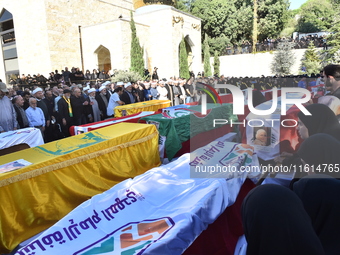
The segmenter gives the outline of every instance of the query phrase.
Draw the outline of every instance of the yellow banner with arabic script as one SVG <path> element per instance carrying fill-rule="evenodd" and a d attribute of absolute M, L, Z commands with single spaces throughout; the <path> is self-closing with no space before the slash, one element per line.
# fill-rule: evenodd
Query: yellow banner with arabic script
<path fill-rule="evenodd" d="M 111 126 L 28 149 L 0 157 L 0 165 L 20 159 L 33 163 L 21 169 L 0 174 L 0 192 L 1 196 L 0 217 L 0 253 L 6 253 L 14 249 L 19 243 L 48 228 L 63 217 L 78 205 L 95 195 L 105 191 L 123 180 L 139 175 L 152 168 L 160 165 L 158 149 L 158 131 L 154 125 L 126 123 L 122 123 Z"/>

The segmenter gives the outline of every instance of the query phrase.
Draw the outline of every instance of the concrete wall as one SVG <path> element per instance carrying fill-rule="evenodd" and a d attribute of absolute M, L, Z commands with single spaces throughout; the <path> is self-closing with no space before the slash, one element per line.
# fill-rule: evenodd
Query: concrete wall
<path fill-rule="evenodd" d="M 122 0 L 80 0 L 44 0 L 46 7 L 48 38 L 49 42 L 52 69 L 64 69 L 65 66 L 73 66 L 82 68 L 81 63 L 80 45 L 79 36 L 79 31 L 78 26 L 82 27 L 105 22 L 109 20 L 115 20 L 121 15 L 128 16 L 133 8 L 132 0 L 120 1 Z M 101 33 L 108 35 L 107 30 L 102 30 Z"/>
<path fill-rule="evenodd" d="M 20 74 L 35 74 L 40 73 L 46 76 L 52 71 L 56 69 L 61 70 L 66 66 L 70 67 L 75 66 L 81 68 L 81 61 L 79 35 L 79 31 L 78 26 L 86 26 L 110 20 L 116 19 L 121 15 L 128 16 L 133 8 L 133 0 L 29 0 L 1 0 L 0 11 L 4 8 L 11 12 L 13 16 Z M 5 76 L 3 64 L 0 62 L 0 78 L 4 79 Z"/>
<path fill-rule="evenodd" d="M 52 0 L 2 0 L 0 8 L 4 8 L 13 14 L 20 74 L 34 74 L 40 73 L 46 76 L 52 71 L 65 69 L 65 66 L 82 68 L 79 26 L 80 26 L 83 53 L 84 69 L 90 69 L 97 68 L 98 60 L 95 51 L 102 45 L 110 50 L 112 69 L 130 69 L 130 55 L 131 33 L 129 21 L 130 17 L 130 12 L 133 8 L 133 0 Z M 180 11 L 170 6 L 160 5 L 150 5 L 138 9 L 134 15 L 138 35 L 141 45 L 145 50 L 146 65 L 150 71 L 157 65 L 160 78 L 179 75 L 178 49 L 182 37 L 187 37 L 192 51 L 193 64 L 189 68 L 196 73 L 201 70 L 201 19 Z M 0 78 L 4 78 L 4 67 L 0 63 Z M 181 21 L 174 22 L 175 18 Z"/>
<path fill-rule="evenodd" d="M 131 36 L 130 21 L 124 18 L 102 23 L 102 24 L 85 27 L 82 28 L 83 49 L 84 63 L 85 70 L 87 69 L 91 70 L 98 67 L 98 58 L 95 52 L 98 48 L 101 45 L 105 47 L 110 51 L 111 59 L 111 69 L 118 69 L 125 70 L 129 69 L 130 65 L 130 54 Z M 142 34 L 148 34 L 149 28 L 147 25 L 136 23 L 137 35 Z M 103 35 L 103 30 L 107 32 Z"/>
<path fill-rule="evenodd" d="M 244 54 L 225 56 L 220 57 L 220 75 L 224 74 L 226 76 L 232 76 L 241 77 L 250 76 L 257 77 L 262 75 L 267 76 L 271 76 L 276 75 L 270 71 L 270 67 L 274 57 L 274 52 L 273 54 L 266 52 L 267 53 L 248 54 Z M 298 74 L 300 69 L 301 61 L 302 58 L 306 49 L 293 50 L 296 57 L 295 63 L 291 69 L 291 74 Z M 214 63 L 213 56 L 210 60 L 213 71 L 213 61 Z M 203 64 L 202 69 L 203 71 Z"/>

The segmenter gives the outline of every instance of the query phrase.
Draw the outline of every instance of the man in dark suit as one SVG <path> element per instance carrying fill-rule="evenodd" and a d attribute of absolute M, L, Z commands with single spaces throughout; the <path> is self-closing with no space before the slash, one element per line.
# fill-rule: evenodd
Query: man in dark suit
<path fill-rule="evenodd" d="M 109 93 L 107 93 L 107 90 L 105 86 L 101 86 L 99 89 L 99 93 L 97 94 L 95 98 L 98 103 L 98 106 L 101 113 L 101 119 L 103 120 L 107 118 L 107 108 L 110 97 Z"/>
<path fill-rule="evenodd" d="M 122 95 L 120 97 L 121 101 L 122 101 L 126 104 L 131 104 L 136 102 L 136 97 L 133 92 L 133 88 L 131 84 L 132 83 L 128 83 L 124 86 L 126 86 L 124 91 Z"/>
<path fill-rule="evenodd" d="M 41 88 L 37 87 L 32 93 L 33 97 L 37 100 L 37 107 L 41 108 L 44 114 L 45 120 L 44 140 L 46 143 L 51 141 L 50 133 L 51 129 L 50 128 L 50 123 L 51 117 L 47 106 L 44 100 L 43 101 L 44 95 L 43 91 Z"/>
<path fill-rule="evenodd" d="M 80 126 L 81 125 L 87 124 L 87 120 L 86 118 L 87 116 L 86 107 L 89 103 L 82 94 L 81 90 L 78 88 L 77 88 L 73 90 L 73 95 L 71 95 L 71 104 L 73 112 L 73 119 L 74 125 Z"/>
<path fill-rule="evenodd" d="M 73 113 L 71 104 L 70 99 L 71 94 L 71 90 L 67 89 L 66 88 L 63 92 L 63 96 L 58 102 L 58 111 L 61 118 L 62 128 L 62 130 L 65 136 L 66 137 L 70 136 L 69 129 L 73 124 Z"/>
<path fill-rule="evenodd" d="M 45 132 L 45 142 L 50 142 L 54 140 L 53 133 L 54 128 L 53 123 L 55 123 L 55 119 L 56 119 L 54 110 L 55 106 L 55 104 L 53 96 L 52 91 L 48 90 L 46 91 L 45 92 L 45 98 L 41 100 L 44 101 L 47 107 L 49 115 L 51 119 L 51 121 L 49 127 L 46 127 Z"/>
<path fill-rule="evenodd" d="M 19 94 L 19 96 L 15 96 L 12 100 L 13 105 L 16 112 L 17 120 L 20 128 L 25 128 L 29 126 L 28 120 L 24 108 L 23 110 L 24 100 Z"/>

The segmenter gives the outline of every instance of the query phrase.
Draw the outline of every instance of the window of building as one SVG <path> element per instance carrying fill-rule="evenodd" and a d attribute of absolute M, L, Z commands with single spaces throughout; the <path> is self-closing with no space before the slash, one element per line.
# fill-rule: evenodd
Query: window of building
<path fill-rule="evenodd" d="M 4 8 L 0 14 L 0 28 L 1 46 L 3 59 L 3 63 L 7 82 L 9 82 L 8 78 L 15 74 L 19 74 L 19 69 L 17 51 L 15 37 L 13 17 L 11 13 Z"/>

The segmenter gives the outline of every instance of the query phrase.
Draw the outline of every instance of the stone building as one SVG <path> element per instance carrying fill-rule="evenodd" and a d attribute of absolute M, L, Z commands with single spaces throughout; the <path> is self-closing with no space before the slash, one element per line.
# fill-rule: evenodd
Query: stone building
<path fill-rule="evenodd" d="M 159 68 L 158 73 L 161 78 L 167 78 L 179 75 L 179 46 L 181 39 L 185 38 L 188 54 L 189 69 L 196 73 L 201 71 L 201 19 L 180 11 L 172 7 L 174 0 L 155 1 L 151 0 L 2 0 L 0 7 L 0 26 L 1 44 L 0 57 L 3 61 L 0 65 L 0 79 L 9 81 L 10 76 L 21 74 L 42 74 L 47 77 L 49 73 L 55 70 L 61 71 L 66 67 L 78 67 L 84 71 L 89 69 L 92 73 L 92 69 L 108 70 L 117 69 L 125 70 L 130 68 L 130 47 L 131 41 L 130 14 L 132 10 L 136 24 L 137 35 L 144 50 L 145 67 L 151 72 L 154 66 Z"/>

